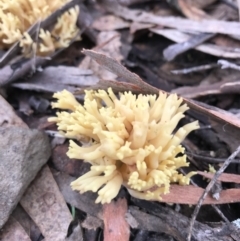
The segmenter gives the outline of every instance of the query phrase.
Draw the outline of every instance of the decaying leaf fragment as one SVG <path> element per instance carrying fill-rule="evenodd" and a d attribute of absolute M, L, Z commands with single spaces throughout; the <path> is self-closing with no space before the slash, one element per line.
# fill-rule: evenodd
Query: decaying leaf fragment
<path fill-rule="evenodd" d="M 119 98 L 113 92 L 110 87 L 107 92 L 103 90 L 95 91 L 85 91 L 85 98 L 84 105 L 79 104 L 71 93 L 65 90 L 53 95 L 59 100 L 51 106 L 55 108 L 65 109 L 70 111 L 57 112 L 57 117 L 50 118 L 49 121 L 56 122 L 59 130 L 67 137 L 78 141 L 87 136 L 88 142 L 81 147 L 75 142 L 71 140 L 69 150 L 67 154 L 70 158 L 82 159 L 92 165 L 91 170 L 87 173 L 71 183 L 72 188 L 83 193 L 87 191 L 99 192 L 96 202 L 109 203 L 118 193 L 122 184 L 126 187 L 132 196 L 139 198 L 150 200 L 154 199 L 161 200 L 160 195 L 169 193 L 170 183 L 178 183 L 181 185 L 185 185 L 189 184 L 190 178 L 194 173 L 192 172 L 185 176 L 178 172 L 178 168 L 190 165 L 186 161 L 186 155 L 184 155 L 184 149 L 180 144 L 189 132 L 199 128 L 197 121 L 185 125 L 173 133 L 180 119 L 184 117 L 184 113 L 188 108 L 186 104 L 181 105 L 182 99 L 173 94 L 168 96 L 160 91 L 158 95 L 134 95 L 130 92 L 119 93 Z"/>

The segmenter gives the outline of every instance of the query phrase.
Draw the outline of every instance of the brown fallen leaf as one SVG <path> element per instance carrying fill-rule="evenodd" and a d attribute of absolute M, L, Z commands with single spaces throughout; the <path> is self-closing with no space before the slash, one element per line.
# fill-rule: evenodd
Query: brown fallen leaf
<path fill-rule="evenodd" d="M 199 199 L 204 191 L 204 189 L 199 187 L 191 186 L 193 185 L 185 186 L 175 185 L 171 185 L 170 189 L 170 193 L 165 195 L 162 195 L 162 200 L 159 202 L 170 203 L 187 204 L 191 205 L 195 205 L 198 203 Z M 211 197 L 211 194 L 208 194 L 206 198 L 203 203 L 203 205 L 212 204 L 218 204 L 235 203 L 240 202 L 240 189 L 229 189 L 225 190 L 220 191 L 220 198 L 217 200 Z"/>
<path fill-rule="evenodd" d="M 17 221 L 12 217 L 10 217 L 3 229 L 0 232 L 0 240 L 3 241 L 31 241 L 30 237 L 28 235 L 25 231 L 23 227 L 20 225 L 18 221 Z"/>
<path fill-rule="evenodd" d="M 119 61 L 123 60 L 123 55 L 122 55 L 120 50 L 122 46 L 122 43 L 120 39 L 120 34 L 116 31 L 103 31 L 98 34 L 97 39 L 97 45 L 95 48 L 96 50 L 97 48 L 100 53 L 103 53 L 108 56 L 111 56 Z M 94 61 L 88 56 L 86 56 L 81 63 L 80 62 L 79 68 L 90 70 L 92 70 L 95 75 L 100 79 L 109 79 L 113 80 L 117 77 L 114 73 L 102 68 Z"/>
<path fill-rule="evenodd" d="M 192 1 L 180 0 L 178 0 L 178 5 L 180 8 L 183 14 L 190 19 L 198 21 L 204 19 L 204 18 L 208 19 L 212 18 L 202 10 L 192 4 Z"/>
<path fill-rule="evenodd" d="M 97 19 L 92 23 L 92 27 L 97 30 L 102 31 L 108 31 L 121 29 L 126 28 L 130 26 L 130 23 L 124 20 L 123 19 L 113 15 L 105 15 L 107 16 L 103 16 Z"/>
<path fill-rule="evenodd" d="M 130 33 L 133 34 L 137 31 L 147 29 L 152 28 L 156 25 L 154 24 L 149 24 L 137 22 L 133 22 L 130 26 Z"/>
<path fill-rule="evenodd" d="M 143 93 L 141 89 L 141 88 L 136 85 L 128 83 L 115 81 L 109 80 L 101 80 L 95 85 L 94 85 L 90 88 L 85 88 L 88 89 L 95 90 L 102 89 L 106 90 L 110 87 L 112 88 L 114 92 L 122 92 L 127 90 L 132 92 L 135 93 Z M 83 93 L 83 90 L 78 90 L 74 93 L 76 94 Z"/>
<path fill-rule="evenodd" d="M 15 209 L 12 214 L 11 217 L 12 217 L 21 224 L 25 231 L 29 236 L 31 240 L 37 240 L 41 237 L 41 233 L 38 227 L 37 226 L 25 211 L 21 206 L 20 203 Z"/>
<path fill-rule="evenodd" d="M 231 182 L 240 184 L 240 175 L 227 173 L 222 173 L 218 179 L 218 181 L 227 182 L 227 183 Z M 213 173 L 209 173 L 200 171 L 197 171 L 198 174 L 204 177 L 211 179 L 215 176 L 214 175 Z"/>
<path fill-rule="evenodd" d="M 223 85 L 229 82 L 229 80 L 226 80 L 226 79 L 219 82 L 212 84 L 207 85 L 191 86 L 180 87 L 173 90 L 171 91 L 174 93 L 176 93 L 184 97 L 189 98 L 195 98 L 208 95 L 220 94 L 222 93 L 221 90 L 222 85 Z M 234 84 L 233 82 L 232 84 Z"/>
<path fill-rule="evenodd" d="M 25 90 L 34 90 L 44 92 L 50 92 L 52 93 L 60 91 L 64 89 L 68 90 L 73 93 L 76 89 L 76 87 L 85 87 L 90 86 L 97 83 L 99 79 L 95 76 L 91 70 L 87 69 L 81 69 L 76 67 L 64 66 L 59 66 L 57 67 L 49 67 L 45 68 L 42 72 L 38 72 L 29 79 L 12 84 L 14 87 Z"/>
<path fill-rule="evenodd" d="M 212 4 L 216 2 L 216 0 L 181 0 L 181 1 L 190 6 L 195 7 L 201 9 L 203 9 Z M 180 1 L 178 0 L 177 3 L 179 4 Z"/>
<path fill-rule="evenodd" d="M 188 105 L 189 107 L 202 116 L 202 118 L 205 118 L 206 122 L 207 123 L 215 130 L 219 138 L 226 143 L 227 143 L 232 153 L 236 150 L 239 145 L 240 139 L 240 121 L 237 117 L 230 113 L 224 110 L 205 104 L 201 102 L 197 102 L 192 100 L 186 99 L 184 99 Z"/>
<path fill-rule="evenodd" d="M 0 95 L 0 126 L 3 127 L 16 126 L 23 127 L 27 128 L 27 126 L 15 113 L 11 105 Z"/>
<path fill-rule="evenodd" d="M 86 163 L 82 161 L 74 159 L 70 159 L 66 154 L 68 150 L 68 144 L 67 143 L 60 145 L 56 146 L 53 150 L 52 157 L 52 162 L 54 166 L 55 169 L 61 172 L 63 172 L 72 176 L 78 177 L 79 176 L 83 175 L 89 169 L 89 165 Z"/>
<path fill-rule="evenodd" d="M 104 232 L 104 241 L 128 241 L 130 236 L 130 229 L 129 225 L 125 219 L 125 217 L 128 208 L 126 199 L 119 199 L 115 202 L 113 201 L 108 204 L 104 204 L 103 209 Z"/>
<path fill-rule="evenodd" d="M 45 166 L 41 171 L 27 190 L 20 202 L 22 206 L 29 215 L 37 225 L 41 231 L 46 241 L 60 241 L 65 240 L 67 235 L 69 226 L 72 221 L 72 217 L 66 204 L 64 199 L 60 192 L 56 183 L 48 166 Z M 79 241 L 82 234 L 79 231 Z"/>
<path fill-rule="evenodd" d="M 54 178 L 55 179 L 60 190 L 66 202 L 84 212 L 97 218 L 102 219 L 102 205 L 98 203 L 97 205 L 95 202 L 97 195 L 97 193 L 90 192 L 86 192 L 86 193 L 80 195 L 78 192 L 74 192 L 71 188 L 70 183 L 75 180 L 77 179 L 66 174 L 61 172 L 57 172 L 57 171 L 53 169 L 52 171 Z"/>
<path fill-rule="evenodd" d="M 135 88 L 143 92 L 144 93 L 149 90 L 149 93 L 159 93 L 158 89 L 144 82 L 137 74 L 130 72 L 127 68 L 122 65 L 116 60 L 103 54 L 96 52 L 97 51 L 83 49 L 83 53 L 88 56 L 95 60 L 99 65 L 108 70 L 114 73 L 118 76 L 123 78 L 126 81 L 132 84 L 129 89 L 134 88 Z M 127 83 L 123 83 L 121 81 L 121 85 L 125 85 L 127 88 Z M 100 83 L 102 84 L 105 82 L 103 81 Z M 116 86 L 120 85 L 120 84 L 116 84 Z"/>
<path fill-rule="evenodd" d="M 235 94 L 239 94 L 240 92 L 240 81 L 236 81 L 238 82 L 232 82 L 223 84 L 220 88 L 221 92 L 224 93 Z"/>

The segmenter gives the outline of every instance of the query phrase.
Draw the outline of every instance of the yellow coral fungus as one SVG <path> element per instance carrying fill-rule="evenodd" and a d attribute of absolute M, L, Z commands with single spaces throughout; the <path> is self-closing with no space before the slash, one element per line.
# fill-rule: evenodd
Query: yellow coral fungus
<path fill-rule="evenodd" d="M 180 144 L 185 137 L 192 131 L 199 128 L 197 121 L 185 125 L 179 129 L 174 133 L 179 120 L 184 117 L 184 113 L 188 108 L 186 104 L 182 105 L 182 99 L 173 94 L 168 96 L 164 93 L 160 92 L 158 96 L 154 95 L 135 95 L 130 92 L 120 93 L 118 98 L 113 92 L 110 87 L 107 92 L 103 90 L 95 91 L 86 91 L 84 105 L 79 104 L 72 94 L 65 90 L 59 93 L 53 94 L 58 101 L 52 104 L 53 108 L 67 109 L 71 111 L 58 112 L 56 117 L 49 118 L 49 121 L 56 122 L 59 130 L 64 133 L 66 137 L 73 138 L 80 141 L 81 136 L 87 136 L 90 140 L 88 144 L 82 146 L 71 140 L 67 155 L 71 158 L 82 159 L 92 165 L 90 171 L 71 183 L 71 187 L 81 193 L 88 191 L 98 192 L 98 197 L 96 202 L 106 203 L 111 201 L 119 192 L 121 185 L 124 185 L 133 196 L 140 198 L 151 200 L 161 200 L 161 194 L 165 194 L 169 193 L 170 183 L 178 183 L 181 185 L 188 185 L 193 172 L 185 176 L 178 172 L 178 168 L 188 166 L 184 153 L 184 149 Z"/>
<path fill-rule="evenodd" d="M 20 47 L 22 47 L 22 51 L 25 56 L 31 56 L 32 52 L 35 52 L 39 55 L 45 56 L 51 54 L 57 49 L 67 47 L 72 39 L 77 35 L 79 31 L 76 25 L 79 9 L 77 6 L 64 13 L 58 18 L 57 22 L 51 31 L 51 32 L 41 29 L 38 38 L 33 40 L 26 32 L 29 27 L 36 22 L 44 19 L 56 10 L 66 4 L 70 0 L 54 0 L 50 1 L 44 0 L 37 1 L 33 0 L 0 0 L 0 48 L 3 49 L 11 47 L 15 42 L 20 41 Z M 35 41 L 38 41 L 37 48 Z"/>

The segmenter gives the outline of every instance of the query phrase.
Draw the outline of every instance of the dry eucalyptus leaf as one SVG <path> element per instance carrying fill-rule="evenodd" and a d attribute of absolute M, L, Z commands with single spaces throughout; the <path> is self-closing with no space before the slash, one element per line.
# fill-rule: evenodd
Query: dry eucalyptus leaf
<path fill-rule="evenodd" d="M 94 85 L 90 88 L 85 88 L 88 89 L 95 90 L 102 89 L 106 90 L 110 87 L 112 88 L 114 92 L 122 92 L 127 90 L 132 92 L 135 93 L 142 93 L 142 92 L 141 88 L 135 85 L 129 83 L 116 81 L 106 80 L 101 80 L 95 85 Z M 84 93 L 83 92 L 82 90 L 78 90 L 77 92 L 76 90 L 76 94 L 80 93 Z"/>
<path fill-rule="evenodd" d="M 22 205 L 17 205 L 17 206 L 14 210 L 11 216 L 12 217 L 17 221 L 19 222 L 31 239 L 32 240 L 38 240 L 41 235 L 41 233 L 38 227 L 37 226 L 25 211 L 21 206 Z"/>
<path fill-rule="evenodd" d="M 218 181 L 227 182 L 231 182 L 240 184 L 240 175 L 227 173 L 222 173 L 218 179 L 217 179 Z M 210 173 L 199 171 L 198 170 L 198 174 L 206 178 L 212 179 L 213 178 L 215 174 L 214 173 Z"/>
<path fill-rule="evenodd" d="M 104 241 L 110 241 L 115 240 L 124 241 L 128 241 L 130 236 L 130 228 L 125 218 L 125 216 L 127 212 L 127 208 L 128 208 L 126 199 L 119 199 L 115 202 L 113 201 L 108 204 L 104 204 L 103 209 L 104 230 Z"/>
<path fill-rule="evenodd" d="M 28 235 L 25 231 L 23 227 L 12 217 L 10 217 L 8 221 L 4 227 L 4 229 L 0 230 L 0 240 L 3 241 L 31 241 L 30 237 Z"/>
<path fill-rule="evenodd" d="M 133 34 L 137 31 L 146 29 L 150 29 L 154 27 L 155 26 L 154 24 L 150 24 L 137 22 L 132 22 L 130 26 L 130 33 Z"/>
<path fill-rule="evenodd" d="M 210 19 L 210 16 L 207 14 L 202 10 L 192 4 L 192 1 L 180 0 L 178 0 L 178 4 L 183 14 L 190 19 L 194 20 L 199 21 L 203 19 Z"/>
<path fill-rule="evenodd" d="M 155 87 L 151 86 L 143 81 L 139 76 L 134 73 L 133 73 L 128 70 L 116 60 L 103 54 L 90 50 L 85 50 L 85 48 L 82 52 L 96 61 L 99 65 L 108 70 L 114 73 L 118 76 L 123 78 L 125 80 L 133 85 L 136 85 L 136 89 L 141 89 L 143 93 L 147 91 L 151 92 L 158 93 L 158 91 Z M 112 88 L 114 89 L 114 85 Z"/>
<path fill-rule="evenodd" d="M 52 241 L 50 240 L 59 241 L 63 241 L 67 236 L 69 226 L 72 220 L 72 217 L 66 204 L 60 192 L 56 183 L 48 166 L 45 166 L 39 173 L 22 198 L 20 203 L 25 210 L 37 225 L 41 231 L 46 241 Z M 79 231 L 78 240 L 81 240 L 81 234 Z"/>
<path fill-rule="evenodd" d="M 103 31 L 105 32 L 100 32 L 97 37 L 97 45 L 95 48 L 101 53 L 103 53 L 108 56 L 111 56 L 119 61 L 123 60 L 123 55 L 122 55 L 120 50 L 122 46 L 119 33 L 115 31 Z M 96 76 L 100 79 L 109 79 L 113 80 L 116 79 L 116 74 L 113 73 L 106 69 L 101 68 L 99 65 L 88 56 L 86 56 L 79 66 L 80 68 L 85 69 L 91 69 Z"/>
<path fill-rule="evenodd" d="M 18 126 L 25 127 L 27 128 L 27 126 L 15 113 L 11 105 L 0 95 L 0 127 Z"/>
<path fill-rule="evenodd" d="M 189 98 L 195 98 L 203 96 L 216 94 L 220 94 L 222 93 L 221 90 L 222 85 L 230 81 L 228 80 L 224 80 L 213 84 L 194 86 L 190 86 L 180 87 L 175 89 L 170 92 L 175 93 L 176 93 L 184 97 Z"/>
<path fill-rule="evenodd" d="M 223 110 L 200 102 L 192 101 L 194 100 L 185 99 L 186 102 L 190 108 L 190 110 L 195 112 L 201 116 L 201 118 L 204 118 L 205 123 L 210 125 L 216 132 L 219 138 L 226 143 L 227 143 L 232 153 L 236 150 L 239 145 L 240 141 L 240 119 L 235 116 L 229 112 Z"/>
<path fill-rule="evenodd" d="M 55 179 L 62 194 L 66 202 L 75 207 L 95 217 L 102 219 L 102 205 L 100 204 L 96 204 L 95 202 L 97 194 L 92 192 L 89 192 L 79 195 L 79 193 L 72 190 L 70 186 L 70 183 L 76 179 L 76 178 L 70 176 L 64 173 L 57 172 L 53 170 L 53 174 Z"/>
<path fill-rule="evenodd" d="M 162 195 L 162 200 L 159 202 L 170 203 L 187 204 L 191 205 L 195 205 L 198 203 L 199 199 L 204 191 L 204 189 L 199 187 L 191 186 L 193 185 L 186 186 L 174 185 L 172 184 L 170 188 L 170 193 L 165 195 Z M 240 201 L 240 189 L 229 189 L 225 190 L 220 191 L 220 198 L 217 200 L 213 198 L 212 197 L 209 193 L 203 203 L 203 205 L 212 204 L 221 204 L 232 203 L 236 203 Z"/>
<path fill-rule="evenodd" d="M 64 66 L 59 66 L 57 67 L 48 67 L 37 73 L 29 79 L 25 80 L 25 81 L 12 84 L 12 86 L 22 89 L 39 91 L 46 92 L 50 92 L 52 93 L 60 91 L 64 89 L 68 90 L 71 92 L 75 92 L 77 87 L 87 87 L 96 84 L 99 80 L 97 76 L 95 76 L 91 70 L 85 69 L 81 69 L 76 67 Z"/>
<path fill-rule="evenodd" d="M 130 27 L 130 23 L 126 21 L 121 18 L 117 17 L 113 15 L 105 15 L 107 16 L 103 16 L 97 19 L 92 23 L 92 27 L 97 30 L 102 31 L 108 31 L 121 29 Z"/>

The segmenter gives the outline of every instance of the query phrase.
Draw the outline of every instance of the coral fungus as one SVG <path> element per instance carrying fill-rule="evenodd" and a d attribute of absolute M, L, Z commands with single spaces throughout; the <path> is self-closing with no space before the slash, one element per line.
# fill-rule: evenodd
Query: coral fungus
<path fill-rule="evenodd" d="M 51 31 L 51 32 L 40 29 L 38 38 L 39 36 L 38 44 L 26 32 L 29 27 L 36 22 L 44 19 L 56 10 L 66 4 L 70 0 L 56 0 L 50 1 L 42 0 L 38 1 L 30 0 L 0 0 L 0 48 L 3 49 L 8 48 L 16 42 L 20 40 L 20 46 L 22 47 L 22 51 L 25 56 L 30 56 L 34 50 L 39 55 L 43 55 L 45 56 L 53 52 L 57 49 L 67 47 L 72 39 L 77 35 L 79 31 L 76 25 L 79 9 L 77 6 L 64 13 L 58 18 L 57 22 Z"/>
<path fill-rule="evenodd" d="M 182 99 L 173 94 L 168 96 L 160 91 L 158 96 L 154 95 L 135 95 L 130 92 L 119 93 L 119 97 L 114 94 L 110 87 L 107 92 L 103 90 L 95 91 L 85 91 L 84 105 L 79 104 L 73 95 L 69 92 L 65 90 L 53 95 L 59 100 L 52 104 L 53 108 L 67 109 L 68 111 L 58 112 L 56 117 L 49 118 L 49 121 L 56 122 L 59 130 L 67 137 L 79 141 L 84 137 L 88 137 L 88 143 L 81 146 L 72 140 L 70 140 L 70 146 L 67 155 L 71 158 L 81 159 L 91 164 L 91 170 L 70 184 L 72 189 L 83 193 L 87 191 L 99 192 L 96 202 L 107 203 L 111 201 L 119 192 L 121 185 L 125 186 L 132 196 L 139 198 L 150 200 L 161 200 L 161 194 L 165 194 L 169 193 L 170 183 L 178 183 L 181 185 L 188 185 L 193 172 L 185 176 L 178 172 L 179 168 L 189 165 L 184 154 L 184 149 L 180 144 L 189 132 L 199 128 L 197 121 L 187 124 L 175 131 L 179 120 L 184 117 L 184 113 L 188 108 L 186 104 L 182 105 Z"/>

